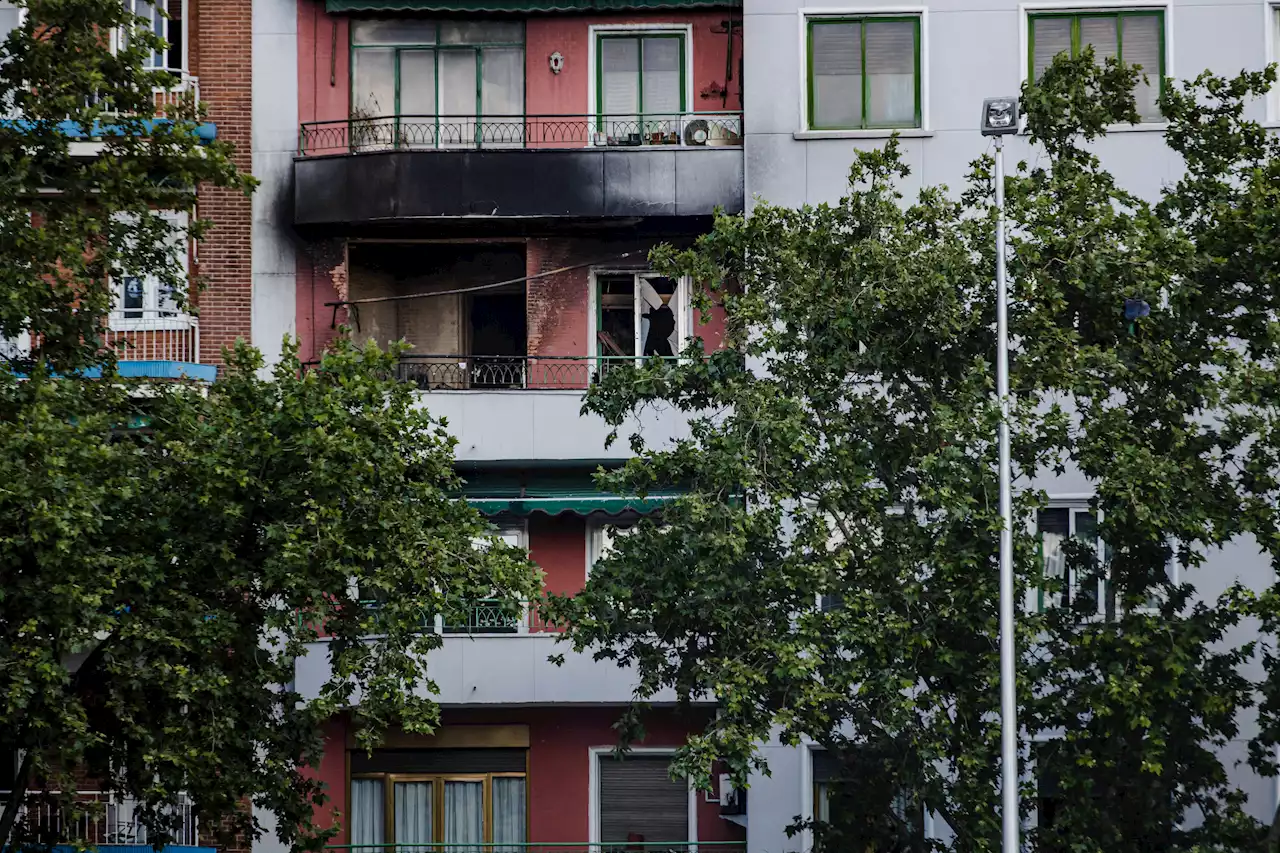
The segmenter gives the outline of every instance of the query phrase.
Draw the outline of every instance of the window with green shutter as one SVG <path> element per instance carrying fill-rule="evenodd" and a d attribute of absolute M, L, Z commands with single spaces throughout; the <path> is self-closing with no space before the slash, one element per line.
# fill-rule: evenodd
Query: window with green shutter
<path fill-rule="evenodd" d="M 1094 11 L 1075 13 L 1054 13 L 1034 14 L 1029 17 L 1029 70 L 1033 79 L 1037 79 L 1059 53 L 1066 53 L 1073 57 L 1078 56 L 1085 46 L 1092 45 L 1097 61 L 1115 58 L 1128 64 L 1140 66 L 1147 80 L 1139 80 L 1134 92 L 1139 115 L 1145 122 L 1155 122 L 1161 119 L 1157 103 L 1165 74 L 1164 13 L 1158 10 L 1136 10 L 1132 11 Z"/>
<path fill-rule="evenodd" d="M 867 17 L 813 18 L 808 21 L 808 127 L 815 130 L 916 128 L 921 126 L 920 17 L 871 16 Z"/>

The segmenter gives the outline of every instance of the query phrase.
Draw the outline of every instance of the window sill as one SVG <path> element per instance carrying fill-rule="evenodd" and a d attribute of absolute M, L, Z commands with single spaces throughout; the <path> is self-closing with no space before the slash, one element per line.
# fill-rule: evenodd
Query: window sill
<path fill-rule="evenodd" d="M 907 129 L 825 130 L 805 130 L 792 132 L 793 138 L 797 140 L 838 139 L 887 139 L 895 134 L 901 138 L 928 138 L 934 135 L 932 131 L 919 128 L 905 128 Z"/>

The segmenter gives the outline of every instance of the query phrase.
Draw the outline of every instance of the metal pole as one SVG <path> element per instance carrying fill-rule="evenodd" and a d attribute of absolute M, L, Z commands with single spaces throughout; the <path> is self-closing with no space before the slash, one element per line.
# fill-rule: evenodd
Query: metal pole
<path fill-rule="evenodd" d="M 1002 521 L 999 558 L 1000 574 L 1000 626 L 1002 773 L 1002 853 L 1020 853 L 1019 791 L 1016 694 L 1015 689 L 1014 580 L 1012 546 L 1011 467 L 1007 302 L 1008 298 L 1005 263 L 1004 164 L 1002 136 L 995 136 L 995 202 L 997 209 L 996 246 L 997 387 L 1001 411 L 998 439 L 999 447 L 999 505 Z"/>

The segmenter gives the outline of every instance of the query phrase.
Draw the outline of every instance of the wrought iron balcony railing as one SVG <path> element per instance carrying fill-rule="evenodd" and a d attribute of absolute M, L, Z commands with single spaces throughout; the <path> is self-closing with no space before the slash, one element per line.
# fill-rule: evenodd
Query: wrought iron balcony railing
<path fill-rule="evenodd" d="M 74 794 L 72 805 L 65 804 L 59 791 L 28 791 L 18 793 L 23 799 L 14 833 L 15 837 L 31 839 L 42 845 L 72 844 L 90 847 L 105 845 L 146 845 L 159 840 L 148 837 L 148 832 L 139 819 L 142 804 L 134 799 L 96 791 L 79 791 Z M 168 843 L 183 846 L 199 846 L 198 824 L 192 803 L 184 796 L 179 799 L 174 816 L 175 827 Z M 0 804 L 14 797 L 14 791 L 0 791 Z"/>
<path fill-rule="evenodd" d="M 557 634 L 563 631 L 565 626 L 546 620 L 539 611 L 540 602 L 497 599 L 484 599 L 448 607 L 441 614 L 423 613 L 421 623 L 424 632 L 434 632 L 447 635 L 502 635 Z M 367 609 L 374 610 L 380 606 L 379 601 L 371 599 L 360 603 Z M 300 625 L 308 623 L 308 617 L 300 611 L 298 618 Z"/>
<path fill-rule="evenodd" d="M 639 363 L 644 359 L 626 356 L 480 356 L 415 354 L 402 356 L 396 370 L 397 379 L 414 384 L 420 390 L 526 390 L 585 389 L 605 375 L 609 370 Z"/>
<path fill-rule="evenodd" d="M 624 147 L 682 146 L 687 147 L 742 146 L 742 112 L 721 112 L 629 115 L 527 115 L 505 116 L 395 115 L 302 123 L 300 131 L 299 154 L 304 156 L 398 150 L 520 149 L 561 149 L 587 146 Z"/>
<path fill-rule="evenodd" d="M 108 324 L 103 337 L 105 346 L 114 353 L 118 361 L 170 361 L 199 363 L 200 342 L 198 321 L 196 317 L 170 310 L 135 309 L 113 312 L 108 318 Z"/>
<path fill-rule="evenodd" d="M 743 841 L 667 841 L 663 842 L 602 841 L 567 843 L 528 842 L 452 843 L 408 843 L 329 845 L 324 849 L 335 853 L 744 853 L 747 844 Z"/>

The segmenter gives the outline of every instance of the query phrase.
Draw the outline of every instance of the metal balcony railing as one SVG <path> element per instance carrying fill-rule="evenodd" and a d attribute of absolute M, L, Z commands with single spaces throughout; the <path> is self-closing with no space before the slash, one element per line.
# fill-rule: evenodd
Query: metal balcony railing
<path fill-rule="evenodd" d="M 329 845 L 324 849 L 336 853 L 744 853 L 747 844 L 743 841 L 670 841 L 660 842 L 603 841 L 599 842 L 554 843 L 538 842 L 446 843 L 405 843 L 349 845 Z"/>
<path fill-rule="evenodd" d="M 114 353 L 118 361 L 170 361 L 199 363 L 199 328 L 197 318 L 170 310 L 137 309 L 112 312 L 109 316 L 104 338 L 105 347 Z"/>
<path fill-rule="evenodd" d="M 562 632 L 566 626 L 547 621 L 539 611 L 540 602 L 497 599 L 483 599 L 476 601 L 449 607 L 441 614 L 423 613 L 421 623 L 424 631 L 450 635 L 508 635 L 553 634 Z M 379 601 L 371 599 L 361 602 L 363 607 L 373 610 L 381 606 Z M 308 623 L 307 617 L 300 611 L 298 618 L 300 625 Z"/>
<path fill-rule="evenodd" d="M 396 379 L 414 384 L 419 390 L 584 390 L 597 381 L 610 370 L 641 363 L 645 359 L 628 356 L 472 356 L 464 355 L 410 354 L 402 356 L 396 368 Z"/>
<path fill-rule="evenodd" d="M 300 131 L 299 152 L 302 156 L 400 150 L 513 149 L 558 149 L 590 146 L 613 147 L 652 147 L 656 146 L 711 147 L 742 145 L 743 120 L 741 111 L 720 112 L 625 115 L 530 115 L 508 116 L 394 115 L 302 123 Z"/>
<path fill-rule="evenodd" d="M 134 799 L 96 791 L 77 791 L 72 806 L 61 801 L 60 792 L 28 791 L 22 794 L 24 799 L 15 828 L 15 837 L 34 839 L 40 844 L 124 845 L 142 845 L 153 843 L 138 817 L 141 811 L 141 803 Z M 191 802 L 183 795 L 175 809 L 176 827 L 168 843 L 186 846 L 199 846 L 198 822 Z M 0 802 L 6 802 L 15 795 L 13 791 L 0 791 Z"/>

